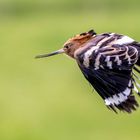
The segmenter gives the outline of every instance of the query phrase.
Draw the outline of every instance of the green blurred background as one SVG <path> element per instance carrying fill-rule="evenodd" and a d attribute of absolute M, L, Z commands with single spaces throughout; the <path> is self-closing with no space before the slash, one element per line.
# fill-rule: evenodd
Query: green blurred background
<path fill-rule="evenodd" d="M 0 86 L 0 140 L 127 140 L 140 140 L 140 109 L 130 115 L 121 113 L 117 115 L 106 108 L 102 100 L 90 86 L 81 73 L 75 61 L 63 55 L 48 58 L 48 59 L 35 60 L 34 56 L 38 54 L 49 52 L 59 49 L 68 38 L 76 34 L 87 31 L 93 28 L 97 33 L 108 32 L 115 32 L 128 35 L 135 39 L 140 41 L 140 0 L 134 0 L 83 0 L 1 0 L 0 5 Z"/>

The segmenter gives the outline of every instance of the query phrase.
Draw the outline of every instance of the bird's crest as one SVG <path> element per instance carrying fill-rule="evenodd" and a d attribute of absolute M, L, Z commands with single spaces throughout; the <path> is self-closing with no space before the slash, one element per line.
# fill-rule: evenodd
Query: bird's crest
<path fill-rule="evenodd" d="M 92 37 L 96 35 L 96 33 L 93 29 L 91 30 L 90 31 L 79 34 L 69 39 L 68 38 L 68 42 L 67 40 L 65 44 L 69 43 L 70 42 L 77 41 L 81 43 L 79 44 L 81 44 L 87 41 L 92 38 Z"/>

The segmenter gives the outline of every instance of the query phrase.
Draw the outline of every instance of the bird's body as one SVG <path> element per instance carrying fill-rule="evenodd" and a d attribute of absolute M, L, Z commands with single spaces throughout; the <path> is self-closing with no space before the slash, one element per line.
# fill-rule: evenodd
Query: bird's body
<path fill-rule="evenodd" d="M 139 93 L 137 87 L 139 88 L 140 84 L 134 79 L 140 80 L 138 76 L 139 71 L 140 70 L 136 67 L 140 65 L 140 44 L 132 39 L 130 37 L 114 33 L 105 33 L 97 35 L 92 29 L 91 31 L 78 35 L 70 39 L 64 44 L 64 48 L 60 50 L 50 54 L 37 56 L 37 58 L 46 57 L 56 54 L 65 53 L 76 60 L 83 74 L 97 92 L 102 98 L 108 108 L 112 109 L 116 112 L 116 108 L 123 111 L 130 113 L 138 107 L 138 104 L 136 100 L 133 92 Z"/>

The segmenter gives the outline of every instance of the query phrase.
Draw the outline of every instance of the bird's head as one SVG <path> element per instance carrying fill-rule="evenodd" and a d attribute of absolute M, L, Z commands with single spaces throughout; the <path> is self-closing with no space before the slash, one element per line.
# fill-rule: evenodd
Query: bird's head
<path fill-rule="evenodd" d="M 69 40 L 64 43 L 63 48 L 54 52 L 47 54 L 39 55 L 35 57 L 38 58 L 42 58 L 52 56 L 58 54 L 64 53 L 73 58 L 74 58 L 74 52 L 78 49 L 84 46 L 85 43 L 87 42 L 97 34 L 93 31 L 95 30 L 90 30 L 90 31 L 83 33 L 80 34 L 75 36 L 74 37 L 69 39 Z"/>

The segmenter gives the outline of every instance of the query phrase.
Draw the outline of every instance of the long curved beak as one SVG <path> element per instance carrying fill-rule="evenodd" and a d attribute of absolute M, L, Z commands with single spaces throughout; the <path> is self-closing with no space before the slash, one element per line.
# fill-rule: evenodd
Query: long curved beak
<path fill-rule="evenodd" d="M 64 49 L 63 48 L 61 49 L 56 51 L 48 54 L 43 54 L 35 56 L 35 58 L 41 58 L 48 57 L 59 54 L 64 53 Z"/>

